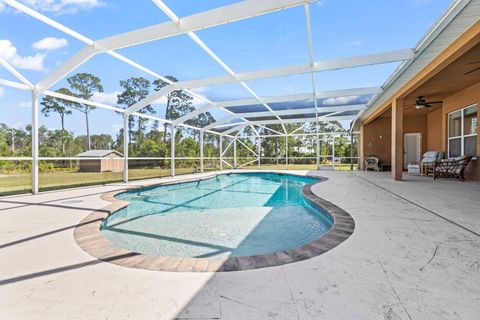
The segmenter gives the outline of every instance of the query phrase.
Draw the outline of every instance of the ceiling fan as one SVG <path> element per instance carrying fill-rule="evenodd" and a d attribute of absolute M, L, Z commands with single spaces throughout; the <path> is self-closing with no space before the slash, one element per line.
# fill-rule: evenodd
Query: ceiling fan
<path fill-rule="evenodd" d="M 441 101 L 435 101 L 427 102 L 425 98 L 423 96 L 419 96 L 416 101 L 415 103 L 415 107 L 417 110 L 421 110 L 425 108 L 431 108 L 432 104 L 438 104 L 443 102 Z"/>
<path fill-rule="evenodd" d="M 463 74 L 465 75 L 465 76 L 470 74 L 476 71 L 479 71 L 480 70 L 480 66 L 477 67 Z M 474 62 L 470 62 L 469 65 L 480 64 L 480 61 L 472 61 Z"/>

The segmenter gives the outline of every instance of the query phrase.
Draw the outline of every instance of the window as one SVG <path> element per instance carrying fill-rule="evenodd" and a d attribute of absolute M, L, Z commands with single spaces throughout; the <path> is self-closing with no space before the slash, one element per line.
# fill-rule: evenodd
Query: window
<path fill-rule="evenodd" d="M 468 107 L 467 107 L 448 114 L 448 154 L 450 158 L 461 156 L 476 156 L 477 152 L 477 105 L 473 105 Z"/>

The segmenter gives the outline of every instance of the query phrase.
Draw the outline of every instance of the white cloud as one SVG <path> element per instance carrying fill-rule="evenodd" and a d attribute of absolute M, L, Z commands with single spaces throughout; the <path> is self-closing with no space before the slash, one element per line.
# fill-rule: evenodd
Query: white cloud
<path fill-rule="evenodd" d="M 192 102 L 193 106 L 198 107 L 206 104 L 206 102 L 202 99 L 197 96 L 193 96 L 192 98 L 193 98 Z M 167 100 L 166 95 L 155 101 L 152 103 L 155 104 L 165 105 L 167 104 Z"/>
<path fill-rule="evenodd" d="M 24 122 L 16 122 L 18 123 L 13 123 L 11 126 L 12 128 L 21 129 L 25 128 L 27 124 Z"/>
<path fill-rule="evenodd" d="M 122 93 L 119 91 L 115 91 L 113 92 L 97 92 L 93 94 L 92 100 L 96 102 L 102 103 L 114 106 L 117 105 L 117 96 Z M 204 105 L 207 103 L 205 101 L 198 97 L 193 97 L 193 105 L 197 107 L 200 106 Z M 163 96 L 163 97 L 159 99 L 152 103 L 155 104 L 166 105 L 166 96 Z"/>
<path fill-rule="evenodd" d="M 344 46 L 347 47 L 354 47 L 359 46 L 363 44 L 363 41 L 361 40 L 354 40 L 344 43 Z"/>
<path fill-rule="evenodd" d="M 329 98 L 323 101 L 322 104 L 322 105 L 327 106 L 346 105 L 356 101 L 359 97 L 360 96 L 349 96 L 347 97 L 341 97 Z"/>
<path fill-rule="evenodd" d="M 2 2 L 0 2 L 0 12 L 4 11 L 5 8 L 5 4 Z"/>
<path fill-rule="evenodd" d="M 68 46 L 68 41 L 63 38 L 47 37 L 43 39 L 36 42 L 32 44 L 32 47 L 39 50 L 54 50 L 62 48 Z"/>
<path fill-rule="evenodd" d="M 111 93 L 105 92 L 95 92 L 92 98 L 93 101 L 110 105 L 116 105 L 117 103 L 117 96 L 121 93 L 118 91 L 114 91 L 116 92 L 109 92 Z"/>
<path fill-rule="evenodd" d="M 190 89 L 191 91 L 196 93 L 199 94 L 204 94 L 207 90 L 207 88 L 205 87 L 201 87 L 197 88 L 194 88 Z"/>
<path fill-rule="evenodd" d="M 0 87 L 0 98 L 5 96 L 5 89 L 2 87 Z"/>
<path fill-rule="evenodd" d="M 59 13 L 75 13 L 81 10 L 86 10 L 92 8 L 103 6 L 104 2 L 101 0 L 26 0 L 27 3 L 34 8 L 41 11 Z"/>
<path fill-rule="evenodd" d="M 15 67 L 22 69 L 40 71 L 44 69 L 44 61 L 47 55 L 38 53 L 33 56 L 20 56 L 17 52 L 17 48 L 8 40 L 0 40 L 0 57 L 1 57 L 10 63 Z"/>
<path fill-rule="evenodd" d="M 116 132 L 120 130 L 121 129 L 123 129 L 123 125 L 119 124 L 113 124 L 111 127 L 112 130 Z"/>
<path fill-rule="evenodd" d="M 31 101 L 22 101 L 18 103 L 18 107 L 21 108 L 31 108 L 32 106 L 32 105 Z"/>

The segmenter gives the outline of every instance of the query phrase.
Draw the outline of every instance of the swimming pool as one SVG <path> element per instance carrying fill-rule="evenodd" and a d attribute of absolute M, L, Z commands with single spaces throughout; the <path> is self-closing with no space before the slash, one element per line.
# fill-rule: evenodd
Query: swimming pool
<path fill-rule="evenodd" d="M 205 180 L 131 190 L 118 194 L 115 198 L 129 202 L 128 206 L 112 214 L 102 222 L 101 232 L 115 246 L 150 256 L 161 256 L 218 259 L 230 257 L 253 256 L 277 252 L 302 246 L 318 238 L 329 231 L 333 224 L 332 217 L 321 209 L 312 206 L 304 197 L 302 192 L 303 186 L 319 181 L 315 178 L 273 173 L 237 173 L 219 175 Z"/>

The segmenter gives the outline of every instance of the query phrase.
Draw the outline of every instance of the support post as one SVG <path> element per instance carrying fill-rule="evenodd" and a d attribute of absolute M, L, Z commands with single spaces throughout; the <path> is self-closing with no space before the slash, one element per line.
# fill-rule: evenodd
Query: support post
<path fill-rule="evenodd" d="M 204 133 L 202 130 L 200 133 L 200 172 L 203 173 L 204 171 Z"/>
<path fill-rule="evenodd" d="M 233 144 L 234 162 L 234 168 L 237 169 L 237 139 L 235 136 Z"/>
<path fill-rule="evenodd" d="M 391 117 L 392 121 L 391 126 L 391 149 L 392 171 L 392 178 L 395 180 L 402 180 L 403 168 L 403 99 L 394 99 L 392 103 Z"/>
<path fill-rule="evenodd" d="M 360 126 L 360 133 L 358 139 L 358 147 L 359 157 L 358 162 L 359 160 L 358 169 L 361 170 L 365 170 L 364 165 L 364 155 L 365 157 L 364 148 L 364 126 L 362 123 Z"/>
<path fill-rule="evenodd" d="M 285 136 L 286 140 L 286 148 L 285 152 L 286 158 L 286 170 L 288 170 L 288 135 Z"/>
<path fill-rule="evenodd" d="M 129 115 L 125 113 L 124 112 L 123 131 L 123 144 L 124 144 L 123 148 L 124 156 L 124 164 L 123 179 L 124 183 L 128 183 L 128 163 L 129 143 L 129 128 L 128 124 L 129 120 Z"/>
<path fill-rule="evenodd" d="M 321 167 L 321 157 L 322 153 L 323 141 L 323 136 L 322 139 L 319 140 L 319 170 Z"/>
<path fill-rule="evenodd" d="M 353 171 L 353 135 L 354 134 L 350 133 L 350 170 Z"/>
<path fill-rule="evenodd" d="M 175 126 L 173 125 L 171 125 L 171 176 L 174 177 L 175 175 Z"/>
<path fill-rule="evenodd" d="M 317 125 L 316 142 L 316 167 L 318 171 L 320 168 L 320 143 L 318 129 L 318 123 Z"/>
<path fill-rule="evenodd" d="M 224 170 L 223 169 L 223 136 L 220 136 L 219 140 L 219 144 L 220 160 L 220 171 Z"/>
<path fill-rule="evenodd" d="M 332 140 L 332 160 L 333 170 L 335 170 L 335 135 L 333 135 Z"/>
<path fill-rule="evenodd" d="M 31 130 L 32 138 L 32 191 L 33 194 L 38 194 L 39 188 L 39 175 L 38 177 L 39 172 L 38 168 L 39 164 L 39 159 L 38 161 L 39 153 L 38 124 L 38 113 L 39 109 L 38 100 L 38 95 L 36 91 L 32 89 L 32 126 Z"/>
<path fill-rule="evenodd" d="M 258 169 L 260 169 L 261 165 L 261 157 L 260 159 L 261 151 L 261 138 L 259 137 L 257 137 L 257 147 L 258 163 Z"/>

